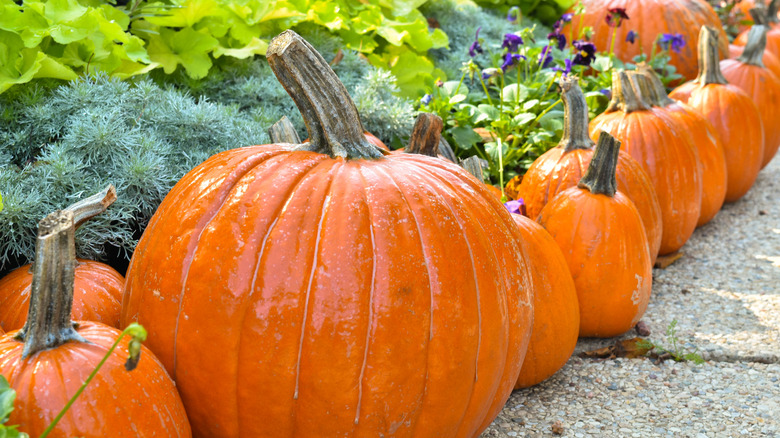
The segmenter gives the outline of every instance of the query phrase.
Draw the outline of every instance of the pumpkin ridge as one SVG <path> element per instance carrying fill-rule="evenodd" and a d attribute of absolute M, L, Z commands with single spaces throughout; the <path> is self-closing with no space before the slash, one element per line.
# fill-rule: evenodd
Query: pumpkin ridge
<path fill-rule="evenodd" d="M 463 233 L 464 240 L 468 249 L 477 297 L 477 320 L 478 334 L 477 353 L 475 356 L 475 363 L 474 382 L 478 381 L 479 370 L 478 366 L 481 350 L 481 343 L 483 324 L 481 309 L 481 301 L 479 280 L 473 255 L 472 244 L 468 235 Z M 455 430 L 462 432 L 463 422 L 469 413 L 475 390 L 476 385 L 472 384 L 469 399 L 465 406 L 464 414 Z M 420 167 L 420 171 L 427 174 L 432 178 L 438 181 L 445 186 L 452 188 L 453 186 L 452 182 L 427 169 Z M 458 225 L 458 228 L 463 231 L 462 217 L 455 212 L 449 199 L 443 198 L 444 204 L 446 204 Z M 493 255 L 492 259 L 493 265 L 501 271 L 502 267 L 498 262 L 498 258 L 496 255 L 494 246 L 490 244 L 490 250 Z M 479 235 L 489 242 L 491 236 L 487 236 L 480 220 L 475 222 L 479 224 Z M 505 346 L 507 350 L 504 355 L 504 364 L 499 374 L 503 375 L 506 370 L 506 359 L 509 355 L 509 341 Z M 474 212 L 469 208 L 464 208 L 464 212 L 470 217 L 474 218 Z M 504 300 L 503 305 L 504 314 L 508 314 L 507 309 L 507 302 Z M 480 429 L 484 427 L 485 417 L 478 423 Z M 495 388 L 493 398 L 498 390 L 501 382 Z M 468 181 L 470 186 L 472 182 L 464 178 L 459 178 L 464 182 Z M 506 324 L 503 329 L 508 332 L 509 324 Z M 528 303 L 523 303 L 519 296 L 518 303 L 528 305 Z M 502 283 L 501 288 L 506 289 L 506 285 Z M 491 417 L 490 412 L 486 416 Z M 514 381 L 510 382 L 513 386 Z"/>
<path fill-rule="evenodd" d="M 431 351 L 430 346 L 430 342 L 433 338 L 433 324 L 434 302 L 433 292 L 434 288 L 431 282 L 432 275 L 430 269 L 430 255 L 425 244 L 425 239 L 422 231 L 419 226 L 420 222 L 415 214 L 416 210 L 409 201 L 407 194 L 403 190 L 402 186 L 398 184 L 391 172 L 386 169 L 381 169 L 389 181 L 391 181 L 398 191 L 400 197 L 406 205 L 414 222 L 418 238 L 421 251 L 423 253 L 428 281 L 429 303 L 428 334 L 426 346 L 426 359 L 425 374 L 423 389 L 420 398 L 420 406 L 424 406 L 427 393 L 429 380 L 428 369 Z M 414 426 L 410 428 L 413 432 L 419 423 L 419 409 L 415 413 Z M 374 293 L 374 283 L 373 281 L 376 268 L 376 259 L 374 259 L 374 272 L 372 275 L 372 285 L 371 292 Z M 372 233 L 371 237 L 372 241 L 372 246 L 374 244 L 373 223 L 370 222 Z M 368 335 L 367 333 L 366 350 L 368 349 Z M 362 386 L 363 371 L 361 369 L 361 384 Z M 369 215 L 371 210 L 369 202 L 368 204 Z M 440 197 L 443 204 L 447 202 Z M 464 407 L 464 411 L 468 405 L 467 403 Z M 374 245 L 371 250 L 376 250 Z M 361 177 L 363 176 L 361 168 Z M 364 368 L 366 363 L 364 360 Z M 357 425 L 357 417 L 355 422 Z"/>
<path fill-rule="evenodd" d="M 181 288 L 178 299 L 178 309 L 175 321 L 173 340 L 173 361 L 171 371 L 171 377 L 176 381 L 177 370 L 178 340 L 179 323 L 182 318 L 184 299 L 191 263 L 198 249 L 203 233 L 217 216 L 219 212 L 230 198 L 230 194 L 240 180 L 258 166 L 274 158 L 283 154 L 284 150 L 276 150 L 269 154 L 262 153 L 244 159 L 229 176 L 224 179 L 221 184 L 220 192 L 213 203 L 209 205 L 209 214 L 204 215 L 205 219 L 201 220 L 196 226 L 197 236 L 191 239 L 188 245 L 187 252 L 183 260 L 186 267 L 181 279 Z"/>
<path fill-rule="evenodd" d="M 277 224 L 282 217 L 290 201 L 296 193 L 301 182 L 313 171 L 322 164 L 327 162 L 324 160 L 319 160 L 312 165 L 307 169 L 301 171 L 293 181 L 288 186 L 288 192 L 280 202 L 274 220 L 268 227 L 264 235 L 257 253 L 257 260 L 254 267 L 252 280 L 249 286 L 248 293 L 242 306 L 244 308 L 239 312 L 241 315 L 241 323 L 237 326 L 243 329 L 247 316 L 254 302 L 253 298 L 257 289 L 256 283 L 260 269 L 264 263 L 266 245 Z M 235 350 L 240 357 L 242 346 L 244 342 L 244 336 L 238 336 L 238 338 Z M 240 432 L 243 428 L 238 409 L 236 407 L 236 426 Z M 236 387 L 240 387 L 239 381 L 241 377 L 240 373 L 236 371 Z M 247 172 L 248 174 L 267 161 L 259 163 Z M 288 157 L 276 165 L 276 167 L 282 167 L 289 157 Z M 302 328 L 302 332 L 305 326 L 305 319 Z M 186 283 L 182 288 L 186 288 Z"/>

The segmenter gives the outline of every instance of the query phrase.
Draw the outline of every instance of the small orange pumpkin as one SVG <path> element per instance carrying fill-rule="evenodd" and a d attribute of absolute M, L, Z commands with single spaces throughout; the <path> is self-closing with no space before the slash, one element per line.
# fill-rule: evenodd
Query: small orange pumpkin
<path fill-rule="evenodd" d="M 771 160 L 780 146 L 780 78 L 767 68 L 762 61 L 764 50 L 766 43 L 767 27 L 762 25 L 754 25 L 749 32 L 748 40 L 743 53 L 738 59 L 728 59 L 720 61 L 720 68 L 725 79 L 730 83 L 738 87 L 751 97 L 759 109 L 764 129 L 764 150 L 761 168 L 765 167 Z"/>
<path fill-rule="evenodd" d="M 728 83 L 720 70 L 717 39 L 718 35 L 716 30 L 703 26 L 699 43 L 700 59 L 700 73 L 696 80 L 682 85 L 671 92 L 669 97 L 683 102 L 697 110 L 709 120 L 722 141 L 726 158 L 728 182 L 725 202 L 734 202 L 746 194 L 757 178 L 764 156 L 764 129 L 759 110 L 753 100 L 741 89 Z"/>
<path fill-rule="evenodd" d="M 771 71 L 780 78 L 780 59 L 769 51 L 765 50 L 763 54 L 762 59 L 764 66 Z M 745 48 L 744 46 L 738 46 L 730 43 L 729 48 L 729 59 L 735 59 L 739 58 L 742 54 Z"/>
<path fill-rule="evenodd" d="M 518 198 L 523 200 L 527 207 L 528 217 L 536 219 L 543 207 L 559 193 L 576 185 L 586 172 L 592 156 L 595 143 L 590 139 L 588 131 L 588 110 L 585 97 L 577 83 L 577 79 L 561 78 L 560 85 L 562 90 L 561 97 L 564 108 L 564 128 L 562 138 L 558 146 L 547 151 L 535 160 L 524 175 L 518 191 Z M 644 170 L 628 153 L 620 151 L 617 171 L 618 189 L 631 199 L 639 211 L 644 223 L 650 246 L 649 251 L 654 261 L 661 246 L 662 230 L 661 208 L 652 183 Z"/>
<path fill-rule="evenodd" d="M 84 321 L 74 324 L 70 318 L 73 301 L 75 268 L 74 238 L 76 226 L 82 221 L 102 211 L 116 196 L 111 188 L 65 210 L 53 213 L 39 222 L 31 297 L 27 320 L 23 329 L 0 336 L 0 374 L 6 377 L 12 389 L 16 390 L 16 399 L 9 421 L 31 436 L 40 436 L 101 361 L 120 335 L 120 330 L 96 322 Z M 81 393 L 53 430 L 51 436 L 95 438 L 106 437 L 128 438 L 133 437 L 191 437 L 191 431 L 184 408 L 175 386 L 160 363 L 146 347 L 141 348 L 142 357 L 131 374 L 123 368 L 129 340 L 125 339 L 108 357 L 104 367 L 99 370 L 87 390 Z"/>
<path fill-rule="evenodd" d="M 621 141 L 624 148 L 646 171 L 654 185 L 661 206 L 663 233 L 660 254 L 669 254 L 681 248 L 693 233 L 700 215 L 702 191 L 701 163 L 696 149 L 688 137 L 683 134 L 685 127 L 661 110 L 651 108 L 639 97 L 630 84 L 631 80 L 643 80 L 642 76 L 632 75 L 630 80 L 626 72 L 613 72 L 613 100 L 606 112 L 596 117 L 590 124 L 590 134 L 593 139 L 602 130 L 610 133 Z"/>
<path fill-rule="evenodd" d="M 78 259 L 75 271 L 75 291 L 72 318 L 76 320 L 94 321 L 118 328 L 124 282 L 123 276 L 110 266 L 100 262 Z M 20 329 L 25 323 L 28 309 L 33 275 L 31 265 L 26 265 L 16 269 L 0 280 L 0 327 L 8 331 Z"/>
<path fill-rule="evenodd" d="M 566 259 L 555 241 L 545 229 L 520 211 L 512 216 L 520 231 L 527 254 L 531 272 L 534 313 L 531 340 L 517 381 L 514 388 L 518 389 L 533 386 L 549 378 L 565 365 L 576 347 L 580 325 L 580 312 L 575 286 Z M 513 201 L 521 205 L 521 201 Z"/>
<path fill-rule="evenodd" d="M 652 266 L 650 256 L 644 249 L 648 244 L 641 216 L 629 198 L 616 189 L 615 175 L 620 143 L 604 131 L 600 138 L 587 172 L 578 185 L 563 191 L 542 209 L 538 221 L 550 234 L 560 247 L 567 262 L 576 287 L 580 311 L 580 337 L 612 337 L 624 333 L 635 325 L 644 313 L 649 302 L 652 283 Z"/>
<path fill-rule="evenodd" d="M 645 64 L 640 64 L 637 70 L 649 80 L 645 84 L 648 88 L 644 91 L 651 104 L 662 109 L 689 128 L 684 130 L 684 134 L 690 135 L 692 144 L 697 148 L 702 167 L 703 186 L 701 212 L 697 223 L 697 227 L 708 223 L 719 211 L 724 203 L 727 185 L 727 171 L 724 148 L 719 136 L 709 121 L 695 109 L 683 103 L 669 98 L 663 85 L 660 80 L 649 66 Z"/>
<path fill-rule="evenodd" d="M 778 0 L 772 0 L 767 7 L 761 5 L 757 5 L 749 11 L 753 19 L 754 25 L 765 25 L 769 27 L 766 36 L 766 50 L 780 58 L 780 27 L 778 24 L 778 15 L 777 17 L 778 4 Z M 734 41 L 733 44 L 740 46 L 746 46 L 749 40 L 749 28 L 740 33 Z"/>

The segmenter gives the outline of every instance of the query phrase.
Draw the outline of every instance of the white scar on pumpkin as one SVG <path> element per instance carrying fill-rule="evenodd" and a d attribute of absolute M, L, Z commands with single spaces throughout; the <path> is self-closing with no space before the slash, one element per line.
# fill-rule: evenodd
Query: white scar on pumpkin
<path fill-rule="evenodd" d="M 633 292 L 631 298 L 632 302 L 634 305 L 638 305 L 641 300 L 641 292 L 643 280 L 643 277 L 638 274 L 635 274 L 635 278 L 637 279 L 637 287 Z"/>

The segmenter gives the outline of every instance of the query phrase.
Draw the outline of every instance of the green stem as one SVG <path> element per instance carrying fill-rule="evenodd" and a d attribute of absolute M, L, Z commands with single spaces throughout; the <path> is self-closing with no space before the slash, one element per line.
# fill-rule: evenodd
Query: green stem
<path fill-rule="evenodd" d="M 538 123 L 541 118 L 555 107 L 563 101 L 560 98 L 557 100 L 538 115 L 536 119 L 529 125 L 526 128 L 523 132 L 522 137 L 525 138 L 529 131 Z"/>
<path fill-rule="evenodd" d="M 616 25 L 613 29 L 611 37 L 610 48 L 609 56 L 611 60 L 614 54 L 614 48 L 617 30 L 617 26 Z"/>
<path fill-rule="evenodd" d="M 44 438 L 48 436 L 65 414 L 71 407 L 76 400 L 83 392 L 87 386 L 94 378 L 127 333 L 129 329 L 129 326 L 120 335 L 96 367 L 76 392 L 49 425 L 45 431 L 41 434 L 39 438 Z"/>
<path fill-rule="evenodd" d="M 491 106 L 493 105 L 493 102 L 486 85 L 480 74 L 479 77 L 480 82 L 482 86 L 486 96 Z"/>

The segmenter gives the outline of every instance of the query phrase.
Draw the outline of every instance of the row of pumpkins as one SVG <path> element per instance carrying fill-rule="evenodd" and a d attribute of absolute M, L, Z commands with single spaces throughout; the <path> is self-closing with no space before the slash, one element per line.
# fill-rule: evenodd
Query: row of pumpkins
<path fill-rule="evenodd" d="M 499 413 L 513 389 L 534 385 L 551 376 L 567 362 L 579 336 L 613 337 L 632 328 L 648 306 L 655 257 L 679 250 L 696 228 L 712 219 L 724 203 L 743 197 L 780 145 L 780 125 L 769 123 L 780 110 L 780 80 L 762 64 L 767 26 L 753 26 L 740 59 L 719 61 L 718 31 L 703 26 L 699 40 L 699 78 L 668 95 L 650 68 L 614 73 L 613 100 L 608 110 L 589 123 L 585 97 L 573 77 L 560 80 L 565 111 L 563 140 L 534 163 L 518 188 L 526 214 L 510 214 L 488 186 L 448 159 L 441 145 L 441 119 L 423 113 L 414 128 L 409 153 L 386 151 L 365 134 L 351 99 L 324 59 L 292 30 L 273 39 L 267 54 L 270 65 L 303 114 L 311 140 L 296 145 L 276 144 L 241 148 L 218 154 L 191 171 L 172 189 L 152 219 L 134 253 L 126 278 L 101 264 L 75 259 L 75 227 L 107 208 L 116 196 L 114 187 L 45 218 L 39 225 L 35 265 L 18 269 L 0 281 L 0 327 L 11 332 L 0 338 L 0 372 L 18 393 L 10 423 L 37 437 L 74 393 L 120 334 L 116 328 L 137 321 L 148 329 L 149 338 L 137 371 L 121 371 L 126 341 L 58 424 L 55 437 L 192 436 L 206 437 L 269 436 L 477 436 Z"/>

